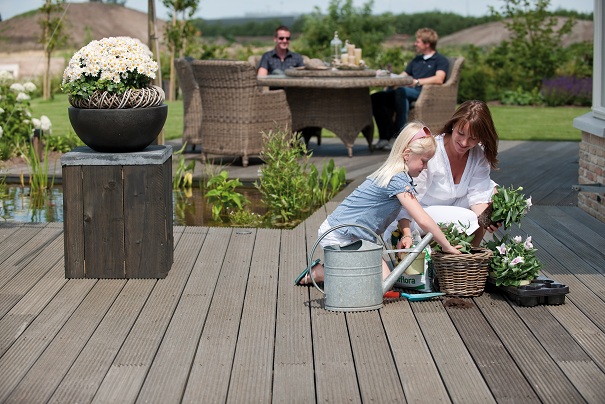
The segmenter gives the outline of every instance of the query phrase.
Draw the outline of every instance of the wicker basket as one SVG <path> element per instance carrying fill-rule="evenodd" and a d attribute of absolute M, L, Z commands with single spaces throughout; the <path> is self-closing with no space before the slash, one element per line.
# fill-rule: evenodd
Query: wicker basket
<path fill-rule="evenodd" d="M 440 291 L 444 292 L 448 296 L 454 296 L 467 297 L 480 296 L 484 290 L 488 274 L 489 262 L 492 256 L 492 251 L 484 248 L 475 248 L 471 250 L 471 254 L 460 254 L 456 255 L 433 252 L 432 257 L 434 268 L 437 274 Z"/>
<path fill-rule="evenodd" d="M 162 105 L 165 99 L 165 94 L 162 88 L 157 86 L 152 85 L 139 89 L 129 89 L 123 94 L 117 94 L 105 91 L 96 91 L 87 99 L 69 97 L 69 102 L 73 107 L 87 109 L 115 109 L 138 108 L 144 108 Z"/>

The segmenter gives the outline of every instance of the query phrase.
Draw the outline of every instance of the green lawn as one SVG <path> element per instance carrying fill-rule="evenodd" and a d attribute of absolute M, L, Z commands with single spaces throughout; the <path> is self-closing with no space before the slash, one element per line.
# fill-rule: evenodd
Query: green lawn
<path fill-rule="evenodd" d="M 573 127 L 573 119 L 590 111 L 590 108 L 566 107 L 526 107 L 491 105 L 490 109 L 501 140 L 507 140 L 581 141 L 581 132 Z M 52 102 L 36 99 L 31 101 L 32 115 L 39 118 L 42 114 L 49 117 L 53 126 L 53 134 L 63 134 L 72 131 L 67 113 L 68 103 L 66 94 L 58 94 Z M 180 138 L 183 130 L 183 106 L 182 101 L 165 102 L 169 107 L 168 117 L 164 128 L 166 140 Z M 334 135 L 328 131 L 324 130 L 323 135 L 329 137 Z"/>

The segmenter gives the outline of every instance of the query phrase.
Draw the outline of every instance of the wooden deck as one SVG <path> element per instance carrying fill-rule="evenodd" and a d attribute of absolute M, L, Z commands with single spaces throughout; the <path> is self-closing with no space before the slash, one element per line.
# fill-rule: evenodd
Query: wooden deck
<path fill-rule="evenodd" d="M 518 233 L 531 234 L 546 275 L 570 287 L 565 304 L 520 308 L 495 291 L 468 300 L 470 308 L 444 307 L 445 298 L 425 302 L 391 301 L 378 311 L 339 314 L 322 309 L 320 293 L 313 288 L 293 286 L 293 280 L 306 264 L 306 255 L 316 238 L 317 227 L 338 202 L 331 202 L 293 230 L 174 227 L 174 265 L 164 280 L 68 280 L 64 277 L 62 224 L 0 224 L 0 402 L 36 403 L 131 402 L 173 403 L 258 402 L 347 402 L 562 403 L 605 403 L 605 225 L 579 210 L 571 186 L 577 182 L 578 143 L 501 142 L 501 169 L 493 175 L 502 184 L 522 185 L 535 203 Z M 365 153 L 363 143 L 350 160 L 341 144 L 335 146 L 336 165 L 348 165 L 348 175 L 358 179 L 372 171 L 385 155 Z M 324 142 L 314 157 L 320 159 L 331 153 L 330 142 Z M 258 167 L 253 165 L 246 171 L 252 178 Z"/>

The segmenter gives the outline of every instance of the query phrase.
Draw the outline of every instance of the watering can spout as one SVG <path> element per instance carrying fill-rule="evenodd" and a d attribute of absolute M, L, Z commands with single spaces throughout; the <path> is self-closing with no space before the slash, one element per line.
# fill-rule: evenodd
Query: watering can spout
<path fill-rule="evenodd" d="M 402 274 L 412 263 L 421 252 L 422 254 L 424 249 L 429 243 L 433 237 L 432 233 L 428 232 L 422 239 L 412 250 L 396 267 L 391 273 L 383 282 L 383 294 L 391 290 L 396 281 Z"/>

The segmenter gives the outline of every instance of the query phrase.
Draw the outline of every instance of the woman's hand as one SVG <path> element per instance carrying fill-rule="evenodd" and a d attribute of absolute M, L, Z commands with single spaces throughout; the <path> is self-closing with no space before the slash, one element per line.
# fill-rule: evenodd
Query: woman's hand
<path fill-rule="evenodd" d="M 411 237 L 412 236 L 404 236 L 399 240 L 397 244 L 396 249 L 408 249 L 412 247 L 413 241 Z"/>
<path fill-rule="evenodd" d="M 485 229 L 490 233 L 493 233 L 499 229 L 502 225 L 502 222 L 497 222 L 499 223 L 491 224 Z"/>

